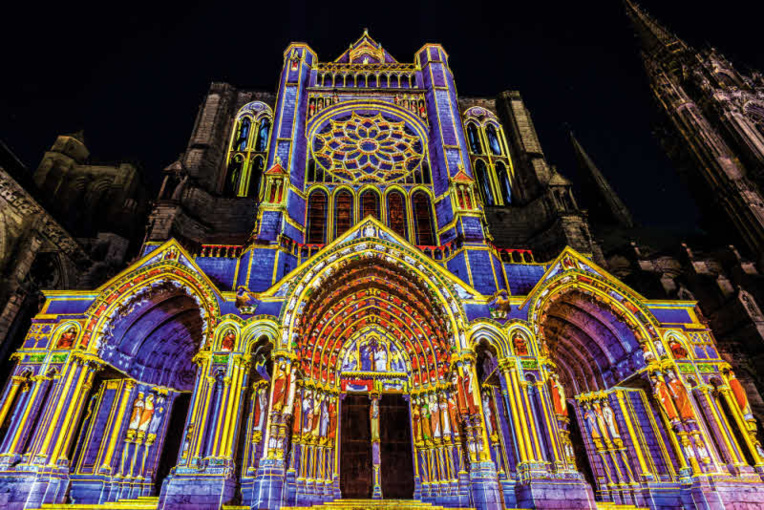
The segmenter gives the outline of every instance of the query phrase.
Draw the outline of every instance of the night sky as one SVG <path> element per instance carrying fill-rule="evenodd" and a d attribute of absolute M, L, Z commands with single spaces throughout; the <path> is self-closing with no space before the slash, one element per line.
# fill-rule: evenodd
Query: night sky
<path fill-rule="evenodd" d="M 575 159 L 566 134 L 570 126 L 639 221 L 646 225 L 693 229 L 698 217 L 692 202 L 651 132 L 655 115 L 633 32 L 620 0 L 589 0 L 581 2 L 439 2 L 316 2 L 277 0 L 263 6 L 258 2 L 59 2 L 49 5 L 27 1 L 5 6 L 0 38 L 4 60 L 0 99 L 0 136 L 28 167 L 34 168 L 57 134 L 83 130 L 94 161 L 138 161 L 152 185 L 160 171 L 184 151 L 198 107 L 211 81 L 226 81 L 238 87 L 275 91 L 284 48 L 291 41 L 306 41 L 324 62 L 333 60 L 368 27 L 370 34 L 400 61 L 413 61 L 413 53 L 425 42 L 440 42 L 449 54 L 459 93 L 465 96 L 492 96 L 504 89 L 518 89 L 530 109 L 548 159 L 565 175 L 576 178 Z M 728 0 L 705 10 L 698 0 L 643 0 L 645 8 L 694 47 L 713 44 L 742 68 L 764 69 L 760 21 L 764 9 L 751 0 Z"/>

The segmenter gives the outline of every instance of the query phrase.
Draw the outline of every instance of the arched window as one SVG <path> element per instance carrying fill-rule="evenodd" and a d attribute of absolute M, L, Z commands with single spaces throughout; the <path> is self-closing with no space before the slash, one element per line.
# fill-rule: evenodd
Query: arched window
<path fill-rule="evenodd" d="M 229 164 L 225 184 L 225 195 L 235 195 L 238 193 L 239 183 L 241 177 L 244 158 L 239 154 L 234 156 Z"/>
<path fill-rule="evenodd" d="M 327 194 L 320 190 L 316 190 L 310 194 L 308 201 L 307 236 L 307 244 L 321 244 L 325 243 L 326 224 Z"/>
<path fill-rule="evenodd" d="M 480 140 L 478 131 L 475 125 L 470 122 L 467 126 L 467 130 L 470 147 L 472 153 L 477 154 L 481 154 L 483 153 L 481 141 Z"/>
<path fill-rule="evenodd" d="M 477 160 L 475 168 L 479 191 L 484 205 L 488 206 L 492 206 L 495 204 L 491 189 L 487 169 L 485 163 L 481 160 Z"/>
<path fill-rule="evenodd" d="M 435 239 L 430 200 L 427 194 L 423 191 L 416 191 L 412 198 L 416 236 L 416 244 L 431 246 L 435 244 Z"/>
<path fill-rule="evenodd" d="M 236 137 L 234 144 L 234 149 L 237 150 L 242 151 L 246 149 L 248 145 L 248 140 L 251 127 L 251 121 L 247 116 L 239 121 Z"/>
<path fill-rule="evenodd" d="M 339 237 L 351 227 L 353 223 L 353 196 L 348 190 L 342 190 L 335 196 L 335 237 Z"/>
<path fill-rule="evenodd" d="M 422 170 L 423 180 L 425 184 L 431 184 L 431 173 L 430 168 L 427 162 L 426 161 L 422 163 Z"/>
<path fill-rule="evenodd" d="M 392 230 L 403 238 L 407 238 L 407 221 L 406 204 L 404 196 L 400 191 L 391 191 L 387 197 L 387 208 L 388 224 Z"/>
<path fill-rule="evenodd" d="M 251 169 L 250 178 L 247 195 L 247 197 L 251 198 L 255 198 L 258 196 L 262 174 L 263 169 L 264 165 L 262 156 L 257 156 L 253 161 Z"/>
<path fill-rule="evenodd" d="M 502 196 L 503 201 L 505 205 L 510 205 L 512 200 L 511 193 L 511 187 L 507 171 L 505 165 L 501 162 L 497 162 L 495 166 L 496 170 L 496 174 Z"/>
<path fill-rule="evenodd" d="M 502 151 L 500 143 L 494 126 L 489 124 L 486 130 L 488 140 L 491 151 L 494 155 L 502 155 Z"/>
<path fill-rule="evenodd" d="M 267 118 L 263 118 L 260 122 L 257 136 L 257 140 L 255 146 L 255 151 L 263 152 L 267 149 L 267 145 L 269 133 L 270 125 L 270 120 Z"/>
<path fill-rule="evenodd" d="M 366 190 L 361 196 L 361 217 L 364 218 L 369 215 L 371 215 L 375 218 L 379 219 L 380 202 L 378 194 L 371 190 Z"/>

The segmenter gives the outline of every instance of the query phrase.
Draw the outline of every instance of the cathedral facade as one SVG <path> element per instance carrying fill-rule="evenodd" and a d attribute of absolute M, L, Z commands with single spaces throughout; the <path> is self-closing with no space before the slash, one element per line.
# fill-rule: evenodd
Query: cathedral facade
<path fill-rule="evenodd" d="M 547 164 L 522 99 L 512 92 L 490 101 L 458 97 L 447 54 L 439 44 L 425 44 L 408 64 L 396 60 L 366 33 L 337 59 L 324 63 L 306 43 L 287 47 L 276 95 L 214 84 L 201 108 L 186 153 L 167 170 L 139 258 L 115 277 L 91 290 L 51 290 L 16 354 L 12 376 L 0 397 L 0 504 L 9 509 L 64 508 L 66 504 L 129 508 L 190 509 L 305 507 L 344 499 L 415 500 L 444 507 L 490 509 L 515 508 L 757 508 L 764 503 L 764 453 L 746 391 L 718 352 L 714 335 L 691 300 L 648 300 L 607 272 L 565 178 Z"/>

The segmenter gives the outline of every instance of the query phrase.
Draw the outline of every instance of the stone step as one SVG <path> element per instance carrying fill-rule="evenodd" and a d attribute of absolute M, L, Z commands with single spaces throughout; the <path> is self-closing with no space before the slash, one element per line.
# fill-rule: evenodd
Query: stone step
<path fill-rule="evenodd" d="M 610 502 L 597 502 L 597 509 L 600 510 L 650 510 L 645 507 L 639 507 L 632 505 L 628 505 L 618 504 Z"/>
<path fill-rule="evenodd" d="M 43 504 L 41 510 L 156 510 L 158 503 L 158 497 L 142 496 L 135 499 L 124 499 L 113 502 L 109 502 L 101 504 Z"/>
<path fill-rule="evenodd" d="M 342 499 L 311 506 L 289 507 L 283 507 L 284 510 L 365 510 L 371 509 L 376 510 L 445 510 L 444 507 L 416 500 L 399 500 L 387 499 L 377 500 L 355 499 Z M 474 510 L 472 509 L 458 509 L 452 508 L 451 510 Z"/>

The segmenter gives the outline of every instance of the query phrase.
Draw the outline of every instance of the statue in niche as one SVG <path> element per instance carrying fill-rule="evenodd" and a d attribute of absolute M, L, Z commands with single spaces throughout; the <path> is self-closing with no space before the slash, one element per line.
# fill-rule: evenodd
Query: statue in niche
<path fill-rule="evenodd" d="M 436 395 L 432 394 L 429 397 L 429 407 L 431 414 L 431 428 L 434 438 L 442 438 L 441 429 L 440 410 Z"/>
<path fill-rule="evenodd" d="M 601 439 L 602 436 L 599 430 L 598 423 L 597 413 L 589 404 L 585 404 L 584 418 L 586 422 L 590 432 L 592 439 L 597 440 Z"/>
<path fill-rule="evenodd" d="M 372 442 L 378 441 L 380 440 L 379 425 L 379 401 L 378 397 L 376 398 L 371 398 L 370 414 L 371 428 L 371 438 Z"/>
<path fill-rule="evenodd" d="M 679 415 L 673 401 L 671 393 L 662 377 L 654 374 L 650 377 L 653 383 L 653 393 L 656 399 L 664 410 L 670 422 L 677 422 L 679 419 Z"/>
<path fill-rule="evenodd" d="M 71 326 L 62 334 L 58 340 L 56 348 L 59 349 L 70 349 L 77 335 L 77 329 L 73 326 Z"/>
<path fill-rule="evenodd" d="M 285 396 L 286 398 L 289 383 L 288 380 L 289 376 L 286 371 L 286 364 L 282 362 L 279 366 L 280 376 L 275 379 L 274 385 L 273 398 L 272 403 L 273 401 L 272 409 L 277 412 L 280 412 L 285 403 Z"/>
<path fill-rule="evenodd" d="M 221 343 L 221 350 L 229 352 L 233 350 L 235 345 L 236 335 L 235 331 L 232 329 L 228 329 L 222 338 Z"/>
<path fill-rule="evenodd" d="M 154 413 L 150 424 L 148 429 L 148 433 L 155 436 L 158 430 L 161 423 L 164 412 L 164 405 L 166 401 L 165 397 L 159 396 L 157 399 L 156 405 L 157 409 Z"/>
<path fill-rule="evenodd" d="M 387 351 L 383 345 L 378 344 L 376 348 L 374 353 L 375 371 L 382 372 L 388 372 L 388 363 L 387 365 L 388 358 Z"/>
<path fill-rule="evenodd" d="M 441 396 L 438 404 L 440 409 L 441 418 L 443 433 L 444 436 L 451 436 L 451 429 L 449 417 L 449 413 L 448 404 L 445 396 L 441 394 Z"/>
<path fill-rule="evenodd" d="M 421 410 L 420 408 L 422 427 L 422 435 L 424 440 L 427 441 L 431 440 L 432 436 L 431 423 L 431 414 L 426 398 L 422 398 L 420 402 L 421 402 Z"/>
<path fill-rule="evenodd" d="M 418 399 L 414 399 L 411 405 L 411 409 L 413 425 L 413 430 L 415 442 L 420 442 L 422 439 L 422 433 L 421 416 L 419 407 L 418 403 Z"/>
<path fill-rule="evenodd" d="M 488 391 L 484 391 L 482 395 L 482 400 L 486 426 L 486 431 L 489 438 L 496 433 L 495 419 L 492 410 L 489 396 Z"/>
<path fill-rule="evenodd" d="M 751 407 L 746 392 L 732 370 L 727 373 L 728 383 L 735 401 L 737 403 L 738 407 L 746 420 L 753 420 L 754 418 L 752 414 Z"/>
<path fill-rule="evenodd" d="M 134 401 L 131 415 L 128 427 L 128 430 L 133 431 L 137 430 L 139 425 L 141 416 L 143 411 L 144 403 L 144 396 L 143 392 L 139 392 L 138 395 Z"/>
<path fill-rule="evenodd" d="M 267 411 L 267 386 L 262 385 L 257 389 L 255 401 L 254 426 L 254 430 L 262 432 L 265 421 L 265 415 Z"/>
<path fill-rule="evenodd" d="M 596 424 L 601 436 L 607 438 L 610 436 L 609 431 L 603 412 L 602 407 L 599 402 L 595 401 L 592 406 L 596 419 Z"/>
<path fill-rule="evenodd" d="M 303 434 L 307 433 L 311 431 L 313 426 L 313 403 L 312 392 L 309 390 L 307 390 L 302 403 L 303 417 L 304 415 Z"/>
<path fill-rule="evenodd" d="M 564 417 L 568 416 L 566 397 L 564 388 L 560 382 L 558 375 L 553 373 L 549 379 L 550 391 L 556 415 Z"/>
<path fill-rule="evenodd" d="M 155 410 L 154 399 L 155 399 L 154 394 L 150 393 L 145 397 L 143 408 L 141 413 L 137 429 L 139 433 L 140 432 L 146 433 L 150 424 L 153 415 Z"/>
<path fill-rule="evenodd" d="M 679 341 L 672 337 L 669 341 L 669 347 L 673 354 L 676 359 L 684 359 L 688 358 L 688 354 L 686 349 L 682 345 Z"/>
<path fill-rule="evenodd" d="M 615 420 L 615 416 L 613 411 L 608 402 L 606 400 L 602 402 L 602 413 L 608 429 L 612 438 L 620 438 L 620 434 Z"/>
<path fill-rule="evenodd" d="M 660 339 L 655 339 L 653 343 L 655 347 L 656 353 L 657 351 L 659 358 L 663 358 L 667 356 L 665 349 Z"/>
<path fill-rule="evenodd" d="M 516 333 L 513 337 L 513 343 L 515 350 L 515 354 L 518 356 L 528 356 L 529 354 L 528 349 L 527 342 L 522 334 Z"/>
<path fill-rule="evenodd" d="M 668 370 L 668 374 L 669 380 L 668 385 L 672 392 L 677 410 L 681 419 L 686 420 L 695 418 L 693 410 L 688 393 L 684 384 L 676 375 L 673 370 Z"/>
<path fill-rule="evenodd" d="M 328 406 L 328 420 L 329 418 L 327 436 L 330 440 L 334 439 L 336 435 L 337 423 L 337 411 L 335 398 L 330 398 Z"/>
<path fill-rule="evenodd" d="M 323 394 L 316 393 L 314 400 L 313 417 L 313 429 L 311 432 L 314 437 L 320 434 L 320 432 L 323 420 L 324 410 L 324 398 Z"/>

